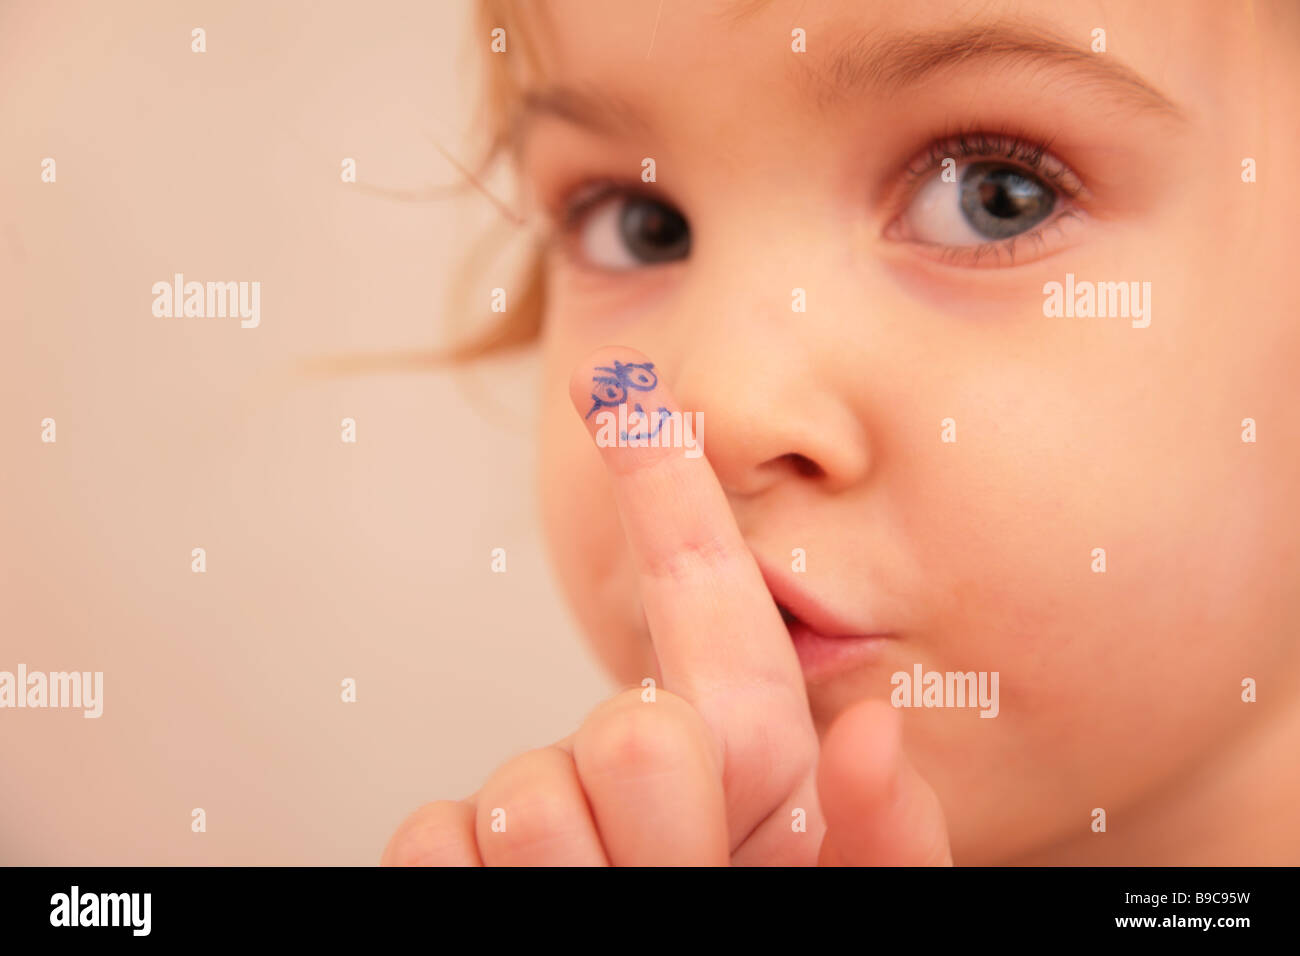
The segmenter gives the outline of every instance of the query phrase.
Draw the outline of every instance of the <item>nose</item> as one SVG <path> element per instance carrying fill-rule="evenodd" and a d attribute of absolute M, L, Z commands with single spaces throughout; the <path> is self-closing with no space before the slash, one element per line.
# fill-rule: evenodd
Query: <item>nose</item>
<path fill-rule="evenodd" d="M 808 341 L 788 322 L 759 323 L 763 334 L 757 334 L 751 317 L 748 336 L 725 321 L 693 338 L 691 348 L 679 357 L 673 385 L 684 407 L 702 412 L 704 423 L 704 450 L 724 489 L 732 496 L 756 496 L 781 481 L 809 482 L 828 492 L 838 492 L 864 481 L 873 467 L 867 425 L 851 403 L 854 381 L 850 375 L 836 370 L 842 364 L 831 346 Z"/>

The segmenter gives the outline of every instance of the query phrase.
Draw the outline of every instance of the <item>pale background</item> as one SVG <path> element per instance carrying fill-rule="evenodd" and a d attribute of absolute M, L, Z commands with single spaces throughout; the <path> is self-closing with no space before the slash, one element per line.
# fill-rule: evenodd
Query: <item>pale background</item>
<path fill-rule="evenodd" d="M 90 721 L 74 710 L 0 710 L 0 864 L 372 864 L 403 815 L 429 799 L 467 796 L 509 755 L 563 737 L 611 687 L 587 654 L 552 579 L 537 525 L 531 420 L 538 377 L 531 356 L 485 364 L 459 376 L 421 371 L 311 378 L 299 369 L 311 357 L 434 348 L 465 322 L 446 308 L 448 279 L 496 213 L 481 197 L 413 203 L 378 198 L 339 181 L 342 157 L 355 157 L 363 184 L 414 190 L 456 180 L 435 141 L 456 152 L 475 121 L 479 72 L 468 2 L 49 2 L 2 0 L 0 21 L 0 669 L 104 671 L 104 716 Z M 155 319 L 151 286 L 180 270 L 188 279 L 262 282 L 261 327 L 241 330 L 237 319 Z M 513 277 L 505 267 L 484 276 L 479 304 Z M 341 418 L 357 419 L 358 443 L 340 441 Z M 57 444 L 40 442 L 42 418 L 57 419 Z M 207 53 L 190 52 L 193 27 L 207 29 Z M 357 679 L 358 703 L 339 700 L 344 677 Z M 193 547 L 207 549 L 207 573 L 191 573 Z M 508 572 L 491 573 L 490 552 L 505 547 Z M 57 183 L 41 183 L 41 160 L 56 159 Z M 190 832 L 193 808 L 207 811 L 207 833 Z"/>

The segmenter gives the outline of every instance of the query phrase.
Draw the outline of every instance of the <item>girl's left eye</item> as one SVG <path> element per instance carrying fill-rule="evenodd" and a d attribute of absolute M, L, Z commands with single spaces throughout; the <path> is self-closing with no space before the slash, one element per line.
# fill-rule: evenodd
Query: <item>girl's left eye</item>
<path fill-rule="evenodd" d="M 945 181 L 940 170 L 917 191 L 908 207 L 896 221 L 905 239 L 944 247 L 968 247 L 994 243 L 1025 234 L 1049 219 L 1061 203 L 1058 191 L 1028 170 L 1004 161 L 991 160 L 965 163 L 955 169 L 955 182 Z"/>

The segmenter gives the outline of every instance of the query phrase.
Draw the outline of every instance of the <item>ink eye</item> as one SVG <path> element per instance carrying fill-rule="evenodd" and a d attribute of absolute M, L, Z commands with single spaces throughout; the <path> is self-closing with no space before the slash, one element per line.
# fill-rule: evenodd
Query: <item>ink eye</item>
<path fill-rule="evenodd" d="M 576 233 L 577 252 L 585 263 L 607 270 L 622 270 L 677 261 L 686 258 L 690 249 L 690 229 L 684 217 L 672 206 L 651 197 L 624 190 L 604 189 L 593 198 L 579 202 L 566 214 L 567 228 Z"/>
<path fill-rule="evenodd" d="M 999 160 L 966 163 L 954 182 L 944 181 L 939 170 L 917 193 L 898 222 L 913 240 L 944 246 L 971 246 L 1014 237 L 1027 232 L 1047 219 L 1057 206 L 1058 192 L 1026 169 Z"/>
<path fill-rule="evenodd" d="M 657 376 L 652 372 L 647 369 L 638 367 L 633 369 L 627 376 L 628 382 L 635 387 L 644 390 L 652 390 L 657 383 Z"/>

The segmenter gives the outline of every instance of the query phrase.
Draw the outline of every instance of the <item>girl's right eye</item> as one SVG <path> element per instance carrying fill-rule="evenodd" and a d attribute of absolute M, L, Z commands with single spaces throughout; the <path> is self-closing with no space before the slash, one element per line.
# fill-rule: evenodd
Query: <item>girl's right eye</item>
<path fill-rule="evenodd" d="M 652 197 L 623 188 L 606 186 L 570 204 L 563 217 L 563 228 L 583 265 L 611 271 L 627 270 L 679 261 L 687 258 L 690 248 L 690 228 L 684 217 L 672 206 Z"/>

